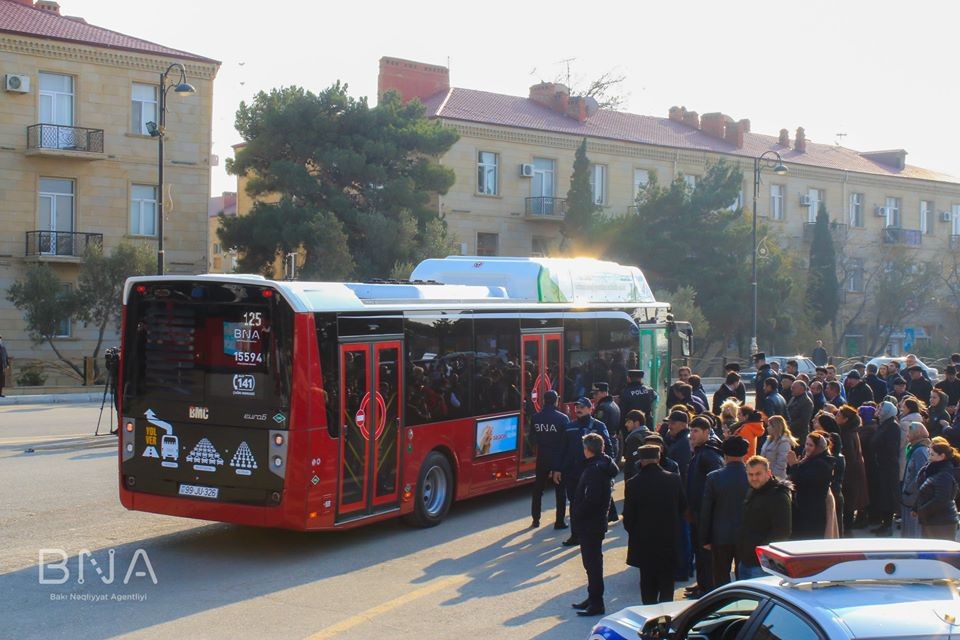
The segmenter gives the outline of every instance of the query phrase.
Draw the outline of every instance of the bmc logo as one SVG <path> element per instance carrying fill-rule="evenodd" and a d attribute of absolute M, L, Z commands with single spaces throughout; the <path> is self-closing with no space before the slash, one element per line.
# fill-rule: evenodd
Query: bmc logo
<path fill-rule="evenodd" d="M 233 390 L 236 392 L 254 392 L 256 385 L 256 380 L 253 375 L 243 374 L 235 374 L 233 377 Z"/>
<path fill-rule="evenodd" d="M 48 585 L 63 585 L 71 579 L 68 554 L 64 549 L 39 549 L 39 584 Z M 115 550 L 111 548 L 108 552 L 108 559 L 104 564 L 99 563 L 90 550 L 84 548 L 77 553 L 76 580 L 77 584 L 85 584 L 85 557 L 103 584 L 111 585 L 115 579 Z M 143 549 L 137 548 L 131 558 L 122 582 L 127 585 L 132 577 L 149 579 L 155 586 L 158 582 L 147 552 Z M 49 557 L 56 557 L 52 562 Z"/>
<path fill-rule="evenodd" d="M 189 419 L 196 419 L 205 420 L 209 419 L 209 410 L 207 407 L 197 406 L 189 406 Z"/>

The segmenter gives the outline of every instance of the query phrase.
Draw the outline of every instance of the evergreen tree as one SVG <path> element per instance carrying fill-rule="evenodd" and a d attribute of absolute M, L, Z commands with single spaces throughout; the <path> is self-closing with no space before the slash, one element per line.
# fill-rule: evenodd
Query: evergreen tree
<path fill-rule="evenodd" d="M 593 198 L 593 190 L 590 183 L 591 164 L 587 156 L 587 140 L 584 139 L 576 151 L 570 183 L 570 188 L 567 194 L 565 219 L 561 230 L 562 236 L 561 251 L 573 255 L 588 252 L 591 236 L 596 227 L 598 210 Z"/>
<path fill-rule="evenodd" d="M 837 277 L 837 262 L 831 234 L 829 215 L 822 201 L 819 206 L 810 249 L 808 278 L 806 300 L 813 324 L 818 328 L 834 321 L 839 307 L 839 285 Z"/>

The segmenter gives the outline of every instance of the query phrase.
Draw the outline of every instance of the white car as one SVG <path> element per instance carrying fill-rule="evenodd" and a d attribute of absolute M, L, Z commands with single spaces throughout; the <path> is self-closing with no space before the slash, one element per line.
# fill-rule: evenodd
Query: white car
<path fill-rule="evenodd" d="M 696 600 L 629 607 L 602 619 L 593 629 L 589 640 L 683 640 L 744 640 L 758 638 L 767 640 L 890 639 L 929 640 L 960 637 L 960 599 L 956 598 L 960 578 L 960 543 L 946 541 L 911 539 L 842 539 L 775 543 L 757 550 L 762 567 L 771 576 L 729 583 Z"/>
<path fill-rule="evenodd" d="M 905 379 L 909 380 L 909 374 L 905 371 L 906 361 L 904 357 L 881 356 L 873 358 L 866 363 L 869 364 L 875 364 L 878 368 L 882 365 L 894 361 L 898 362 L 900 366 L 900 373 Z M 932 382 L 936 383 L 939 378 L 939 371 L 935 368 L 927 365 L 918 359 L 916 362 L 926 370 L 928 379 Z"/>
<path fill-rule="evenodd" d="M 779 365 L 779 371 L 784 374 L 787 370 L 787 362 L 791 360 L 796 360 L 798 365 L 798 373 L 806 374 L 812 379 L 816 373 L 816 365 L 810 358 L 802 355 L 788 356 L 776 356 L 772 355 L 765 358 L 768 363 L 776 361 Z"/>

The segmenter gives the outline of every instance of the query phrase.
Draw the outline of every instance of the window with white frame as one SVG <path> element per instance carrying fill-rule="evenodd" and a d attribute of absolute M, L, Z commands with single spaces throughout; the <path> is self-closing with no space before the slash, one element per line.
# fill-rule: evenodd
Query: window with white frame
<path fill-rule="evenodd" d="M 484 195 L 498 195 L 498 166 L 499 156 L 497 153 L 485 151 L 478 152 L 477 171 L 477 193 Z"/>
<path fill-rule="evenodd" d="M 812 188 L 807 190 L 808 208 L 808 222 L 815 224 L 820 205 L 825 199 L 825 190 Z"/>
<path fill-rule="evenodd" d="M 601 206 L 606 204 L 605 196 L 606 188 L 606 175 L 607 167 L 604 165 L 592 165 L 590 171 L 590 181 L 593 203 L 596 205 Z"/>
<path fill-rule="evenodd" d="M 649 170 L 643 169 L 634 169 L 633 182 L 633 195 L 635 201 L 639 194 L 645 190 L 649 183 L 650 179 L 650 174 Z"/>
<path fill-rule="evenodd" d="M 131 118 L 131 133 L 150 135 L 147 126 L 148 122 L 158 123 L 158 111 L 157 86 L 147 84 L 133 83 L 132 87 Z"/>
<path fill-rule="evenodd" d="M 887 197 L 885 200 L 886 222 L 886 227 L 894 227 L 898 228 L 902 226 L 900 198 L 894 197 Z"/>
<path fill-rule="evenodd" d="M 863 202 L 864 198 L 862 193 L 851 193 L 849 197 L 849 225 L 852 227 L 864 227 L 863 214 Z"/>
<path fill-rule="evenodd" d="M 141 185 L 133 184 L 131 188 L 130 217 L 130 234 L 138 236 L 157 236 L 157 187 L 150 185 Z"/>
<path fill-rule="evenodd" d="M 699 180 L 699 176 L 695 175 L 687 174 L 682 175 L 685 183 L 688 188 L 692 190 L 696 188 L 697 183 Z"/>
<path fill-rule="evenodd" d="M 67 75 L 40 72 L 39 77 L 39 109 L 40 123 L 67 126 L 74 126 L 74 77 Z"/>
<path fill-rule="evenodd" d="M 862 258 L 850 258 L 848 263 L 847 276 L 847 284 L 846 291 L 853 293 L 862 293 L 864 290 L 864 262 Z"/>
<path fill-rule="evenodd" d="M 932 235 L 935 227 L 935 205 L 933 201 L 927 200 L 920 200 L 920 230 L 923 235 Z"/>
<path fill-rule="evenodd" d="M 771 219 L 776 220 L 784 220 L 784 209 L 785 185 L 773 184 L 770 187 L 771 207 L 770 205 Z"/>

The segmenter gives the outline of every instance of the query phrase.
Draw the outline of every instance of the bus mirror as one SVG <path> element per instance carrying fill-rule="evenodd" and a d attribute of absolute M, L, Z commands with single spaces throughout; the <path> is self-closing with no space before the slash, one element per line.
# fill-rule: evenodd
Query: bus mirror
<path fill-rule="evenodd" d="M 678 333 L 680 340 L 681 352 L 684 357 L 689 357 L 691 354 L 691 344 L 692 340 L 691 331 L 682 331 Z"/>

